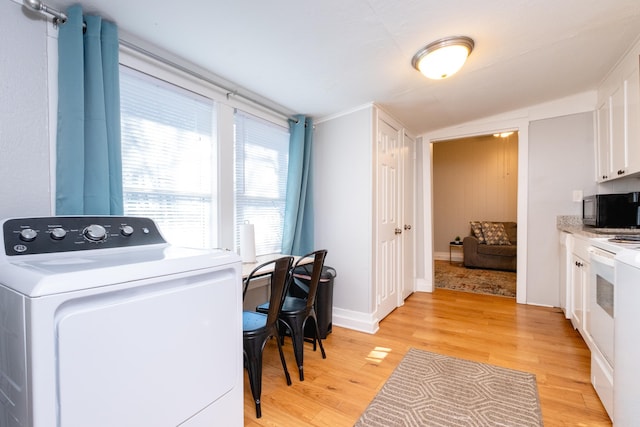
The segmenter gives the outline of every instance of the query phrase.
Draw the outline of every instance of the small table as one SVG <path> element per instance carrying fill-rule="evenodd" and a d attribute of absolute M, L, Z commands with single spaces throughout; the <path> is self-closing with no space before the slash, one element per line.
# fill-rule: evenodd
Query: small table
<path fill-rule="evenodd" d="M 463 248 L 462 242 L 457 243 L 454 241 L 453 241 L 449 243 L 449 250 L 450 260 L 450 264 L 452 264 L 452 249 L 454 248 L 462 250 Z"/>

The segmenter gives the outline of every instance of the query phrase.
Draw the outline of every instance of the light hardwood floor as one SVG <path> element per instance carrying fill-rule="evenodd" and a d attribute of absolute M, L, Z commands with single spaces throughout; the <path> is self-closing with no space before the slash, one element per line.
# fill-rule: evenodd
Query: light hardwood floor
<path fill-rule="evenodd" d="M 287 387 L 279 360 L 275 340 L 267 343 L 263 373 L 262 418 L 256 420 L 254 407 L 245 373 L 245 426 L 352 426 L 379 390 L 410 347 L 536 374 L 544 424 L 546 427 L 561 426 L 610 426 L 611 422 L 590 383 L 590 353 L 584 342 L 558 309 L 516 304 L 514 299 L 438 289 L 433 293 L 414 293 L 401 306 L 381 322 L 379 331 L 372 335 L 334 326 L 324 343 L 328 359 L 322 359 L 319 350 L 313 353 L 311 343 L 305 346 L 305 382 L 299 381 L 289 338 L 285 343 L 285 354 L 293 382 L 292 386 Z"/>

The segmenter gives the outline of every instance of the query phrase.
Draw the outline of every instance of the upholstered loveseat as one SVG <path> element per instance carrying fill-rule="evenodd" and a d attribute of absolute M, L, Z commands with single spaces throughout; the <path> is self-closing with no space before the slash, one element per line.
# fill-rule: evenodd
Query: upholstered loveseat
<path fill-rule="evenodd" d="M 517 224 L 514 222 L 503 222 L 471 221 L 471 236 L 466 236 L 463 241 L 463 254 L 465 267 L 490 269 L 512 271 L 516 271 L 517 261 Z"/>

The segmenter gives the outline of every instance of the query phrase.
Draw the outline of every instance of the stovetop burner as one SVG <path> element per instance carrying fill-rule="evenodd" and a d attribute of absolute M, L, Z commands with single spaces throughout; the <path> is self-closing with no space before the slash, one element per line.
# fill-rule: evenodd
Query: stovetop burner
<path fill-rule="evenodd" d="M 628 239 L 628 234 L 623 236 L 606 237 L 596 238 L 591 238 L 590 241 L 591 245 L 598 248 L 608 252 L 616 254 L 621 251 L 625 249 L 633 249 L 637 250 L 640 249 L 640 240 L 634 240 Z"/>
<path fill-rule="evenodd" d="M 617 243 L 640 243 L 640 235 L 617 235 L 612 238 L 608 239 L 610 242 Z"/>

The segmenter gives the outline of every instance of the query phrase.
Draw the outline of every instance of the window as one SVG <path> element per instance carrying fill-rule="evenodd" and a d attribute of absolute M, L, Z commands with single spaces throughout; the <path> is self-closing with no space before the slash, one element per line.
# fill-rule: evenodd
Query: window
<path fill-rule="evenodd" d="M 235 112 L 235 184 L 236 224 L 251 223 L 255 225 L 256 254 L 261 255 L 281 252 L 288 167 L 289 129 L 282 127 L 240 111 Z M 235 226 L 235 247 L 239 248 L 239 227 Z"/>
<path fill-rule="evenodd" d="M 125 49 L 121 53 L 120 79 L 124 207 L 125 215 L 144 216 L 154 219 L 165 237 L 170 243 L 181 246 L 206 248 L 217 247 L 239 249 L 239 225 L 247 221 L 255 225 L 257 255 L 281 252 L 288 165 L 289 130 L 286 119 L 230 95 L 212 82 L 182 69 Z"/>
<path fill-rule="evenodd" d="M 170 243 L 181 246 L 208 248 L 217 245 L 217 160 L 215 106 L 213 100 L 121 65 L 120 79 L 124 210 L 125 215 L 144 216 L 154 219 L 165 237 Z"/>

